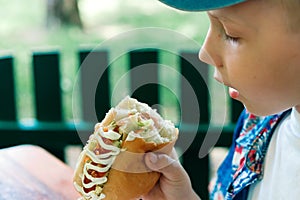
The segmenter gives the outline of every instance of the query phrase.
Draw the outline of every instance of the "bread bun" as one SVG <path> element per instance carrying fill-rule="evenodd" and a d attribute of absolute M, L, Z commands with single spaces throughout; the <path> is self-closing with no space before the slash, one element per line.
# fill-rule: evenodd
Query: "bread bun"
<path fill-rule="evenodd" d="M 125 200 L 136 199 L 150 191 L 154 187 L 160 176 L 160 173 L 151 171 L 144 165 L 143 157 L 146 152 L 160 152 L 170 154 L 174 146 L 178 136 L 178 129 L 169 121 L 165 120 L 154 110 L 144 103 L 139 102 L 135 99 L 126 96 L 115 108 L 111 108 L 101 123 L 96 124 L 94 132 L 90 137 L 88 142 L 83 149 L 77 161 L 74 177 L 74 185 L 77 191 L 82 195 L 82 199 Z"/>

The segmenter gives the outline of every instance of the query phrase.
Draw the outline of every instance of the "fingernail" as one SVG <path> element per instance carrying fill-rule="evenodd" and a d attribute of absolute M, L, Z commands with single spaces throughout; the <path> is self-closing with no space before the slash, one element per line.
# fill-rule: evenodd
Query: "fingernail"
<path fill-rule="evenodd" d="M 156 154 L 152 153 L 149 153 L 149 159 L 151 163 L 156 163 L 158 159 Z"/>

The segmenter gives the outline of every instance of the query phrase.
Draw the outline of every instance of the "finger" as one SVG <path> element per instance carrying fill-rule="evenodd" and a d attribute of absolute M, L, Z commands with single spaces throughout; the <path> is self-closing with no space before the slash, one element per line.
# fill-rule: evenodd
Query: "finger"
<path fill-rule="evenodd" d="M 174 149 L 176 148 L 173 148 L 171 153 L 170 156 L 172 158 L 178 160 L 178 155 L 176 150 Z"/>
<path fill-rule="evenodd" d="M 147 153 L 145 157 L 145 162 L 148 167 L 149 168 L 154 171 L 157 171 L 163 173 L 163 174 L 166 178 L 171 180 L 174 181 L 182 179 L 185 175 L 186 176 L 185 172 L 183 168 L 177 159 L 174 159 L 169 156 L 165 154 L 157 154 L 150 152 L 152 153 Z"/>

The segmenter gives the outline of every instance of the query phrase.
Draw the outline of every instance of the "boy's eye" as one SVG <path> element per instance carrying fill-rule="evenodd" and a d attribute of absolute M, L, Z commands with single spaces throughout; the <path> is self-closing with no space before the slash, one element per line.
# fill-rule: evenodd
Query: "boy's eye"
<path fill-rule="evenodd" d="M 234 37 L 229 35 L 225 33 L 224 32 L 225 38 L 225 40 L 232 42 L 238 42 L 239 38 L 240 37 Z"/>

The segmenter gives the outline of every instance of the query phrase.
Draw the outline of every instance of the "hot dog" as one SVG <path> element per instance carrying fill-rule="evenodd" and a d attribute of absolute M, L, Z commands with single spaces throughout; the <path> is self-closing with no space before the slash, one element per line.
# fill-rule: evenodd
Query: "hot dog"
<path fill-rule="evenodd" d="M 143 161 L 144 152 L 157 151 L 167 153 L 171 153 L 178 136 L 178 130 L 171 121 L 165 120 L 153 109 L 147 105 L 127 96 L 117 106 L 110 109 L 103 120 L 95 125 L 94 132 L 90 137 L 79 157 L 76 165 L 74 177 L 74 185 L 77 191 L 82 195 L 82 199 L 91 200 L 124 200 L 137 199 L 142 195 L 147 194 L 154 186 L 161 175 L 157 172 L 149 171 Z"/>

